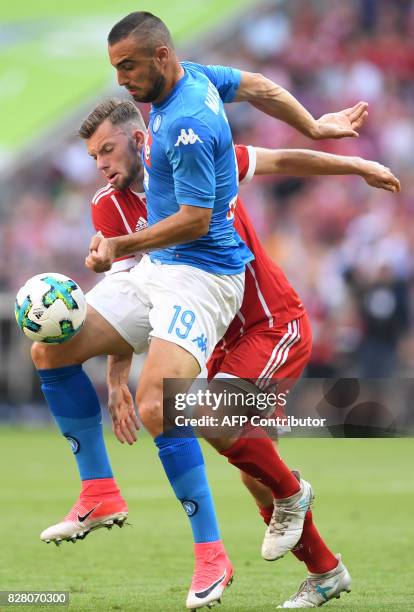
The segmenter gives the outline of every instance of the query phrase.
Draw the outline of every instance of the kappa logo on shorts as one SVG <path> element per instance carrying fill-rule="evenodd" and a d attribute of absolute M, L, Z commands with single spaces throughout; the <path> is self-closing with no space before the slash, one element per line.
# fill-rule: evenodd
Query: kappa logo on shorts
<path fill-rule="evenodd" d="M 189 517 L 192 517 L 198 510 L 198 503 L 192 500 L 182 500 L 182 505 L 186 513 Z"/>
<path fill-rule="evenodd" d="M 74 454 L 76 454 L 78 453 L 80 449 L 80 445 L 79 441 L 75 438 L 68 435 L 65 436 L 65 437 L 68 441 Z"/>
<path fill-rule="evenodd" d="M 202 333 L 201 335 L 193 339 L 192 342 L 197 343 L 197 345 L 201 352 L 205 354 L 206 357 L 207 353 L 207 348 L 208 340 L 206 336 Z"/>
<path fill-rule="evenodd" d="M 195 144 L 198 140 L 198 142 L 203 143 L 203 142 L 198 135 L 194 132 L 192 128 L 187 129 L 189 130 L 182 129 L 174 146 L 177 147 L 181 144 L 186 145 L 191 144 Z"/>

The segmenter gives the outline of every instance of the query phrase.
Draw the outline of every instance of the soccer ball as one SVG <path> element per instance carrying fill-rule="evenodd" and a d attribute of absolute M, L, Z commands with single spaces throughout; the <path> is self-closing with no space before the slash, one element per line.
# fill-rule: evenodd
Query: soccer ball
<path fill-rule="evenodd" d="M 24 286 L 18 291 L 15 303 L 15 314 L 18 325 L 29 339 L 40 342 L 49 343 L 62 343 L 70 339 L 79 331 L 83 324 L 86 316 L 86 303 L 84 295 L 78 284 L 68 277 L 58 273 L 43 273 L 35 276 L 28 280 Z"/>

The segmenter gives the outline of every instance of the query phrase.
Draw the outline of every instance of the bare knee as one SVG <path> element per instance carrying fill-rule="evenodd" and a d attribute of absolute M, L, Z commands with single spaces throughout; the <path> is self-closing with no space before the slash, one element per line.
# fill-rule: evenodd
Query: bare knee
<path fill-rule="evenodd" d="M 144 426 L 151 435 L 155 437 L 163 433 L 163 416 L 162 403 L 160 399 L 146 399 L 137 394 L 136 398 L 139 414 L 142 422 Z"/>
<path fill-rule="evenodd" d="M 256 479 L 255 479 L 248 474 L 242 470 L 240 470 L 240 473 L 241 479 L 244 485 L 248 488 L 256 483 L 257 482 Z"/>
<path fill-rule="evenodd" d="M 71 365 L 77 363 L 76 359 L 73 358 L 70 351 L 67 350 L 67 346 L 63 345 L 53 345 L 34 342 L 31 348 L 31 354 L 32 360 L 37 369 L 47 369 L 66 366 L 67 365 Z"/>
<path fill-rule="evenodd" d="M 48 345 L 37 342 L 33 342 L 31 349 L 31 357 L 34 364 L 37 369 L 50 368 L 50 346 Z"/>

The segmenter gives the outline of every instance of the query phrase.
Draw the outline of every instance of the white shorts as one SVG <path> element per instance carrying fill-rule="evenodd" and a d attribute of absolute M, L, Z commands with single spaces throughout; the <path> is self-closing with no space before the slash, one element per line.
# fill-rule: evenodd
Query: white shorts
<path fill-rule="evenodd" d="M 189 265 L 168 265 L 152 262 L 147 255 L 142 258 L 141 262 L 128 272 L 122 272 L 105 277 L 86 296 L 87 302 L 107 320 L 133 348 L 136 353 L 142 353 L 147 347 L 150 336 L 160 338 L 174 343 L 184 348 L 196 358 L 202 370 L 217 343 L 224 334 L 241 305 L 244 291 L 244 273 L 236 275 L 215 275 Z"/>

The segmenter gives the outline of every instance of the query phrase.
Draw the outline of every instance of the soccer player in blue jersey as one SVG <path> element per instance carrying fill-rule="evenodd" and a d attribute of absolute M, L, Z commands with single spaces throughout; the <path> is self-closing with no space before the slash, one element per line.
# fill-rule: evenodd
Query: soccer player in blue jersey
<path fill-rule="evenodd" d="M 128 275 L 129 294 L 134 283 L 134 295 L 125 294 L 125 316 L 128 316 L 128 304 L 134 299 L 136 309 L 142 309 L 142 338 L 152 337 L 148 356 L 141 375 L 137 392 L 137 401 L 142 422 L 153 437 L 167 476 L 191 523 L 195 546 L 195 570 L 186 606 L 194 609 L 216 601 L 233 578 L 233 568 L 222 543 L 199 444 L 194 437 L 178 438 L 162 428 L 163 378 L 195 379 L 239 309 L 243 300 L 245 263 L 252 259 L 252 254 L 235 233 L 231 211 L 237 196 L 237 170 L 230 128 L 217 90 L 202 72 L 194 70 L 182 79 L 174 79 L 152 110 L 151 125 L 145 145 L 144 167 L 149 229 L 145 230 L 146 242 L 137 248 L 135 243 L 121 246 L 150 253 Z M 97 428 L 96 401 L 83 371 L 77 366 L 41 367 L 42 389 L 56 419 L 78 454 L 87 445 L 92 447 Z M 102 249 L 108 242 L 96 237 L 87 260 L 88 266 L 101 269 Z M 116 277 L 122 295 L 125 279 L 120 272 Z M 98 473 L 101 478 L 110 478 L 109 468 L 105 462 L 105 470 Z M 82 415 L 87 415 L 90 410 L 90 423 L 80 423 Z M 87 513 L 81 512 L 80 520 L 84 520 Z"/>
<path fill-rule="evenodd" d="M 135 99 L 154 102 L 144 152 L 145 182 L 150 229 L 123 238 L 106 240 L 94 236 L 86 264 L 97 271 L 108 269 L 114 258 L 139 251 L 153 251 L 134 271 L 136 290 L 143 318 L 143 333 L 150 325 L 152 341 L 137 393 L 137 400 L 142 421 L 154 438 L 166 473 L 177 496 L 189 516 L 194 534 L 196 560 L 194 577 L 187 601 L 187 607 L 196 608 L 217 601 L 232 577 L 233 569 L 221 542 L 200 449 L 197 440 L 173 438 L 162 430 L 162 378 L 195 378 L 240 305 L 243 292 L 243 269 L 251 255 L 234 234 L 231 211 L 237 192 L 236 170 L 231 136 L 220 97 L 227 102 L 236 99 L 261 100 L 263 110 L 290 123 L 314 138 L 356 135 L 354 127 L 365 111 L 363 105 L 316 121 L 290 95 L 262 77 L 225 68 L 178 63 L 170 36 L 162 21 L 147 13 L 133 13 L 114 27 L 109 35 L 109 50 L 111 61 L 117 70 L 120 84 L 126 86 Z M 76 366 L 55 368 L 46 365 L 40 372 L 43 390 L 62 431 L 69 431 L 78 453 L 78 436 L 92 447 L 99 428 L 96 419 L 96 402 L 85 374 Z M 111 469 L 107 466 L 106 471 L 96 477 L 104 479 Z M 73 411 L 75 389 L 77 410 Z M 118 277 L 122 293 L 122 272 Z M 82 432 L 77 429 L 82 416 Z M 90 411 L 90 423 L 84 420 Z"/>
<path fill-rule="evenodd" d="M 136 285 L 148 307 L 152 341 L 137 390 L 137 401 L 142 422 L 154 438 L 166 473 L 173 488 L 192 522 L 195 545 L 195 571 L 187 602 L 187 607 L 196 608 L 218 599 L 232 578 L 233 569 L 220 539 L 198 441 L 193 438 L 174 438 L 169 431 L 163 432 L 162 404 L 163 398 L 163 378 L 194 379 L 204 366 L 218 340 L 222 336 L 241 305 L 244 288 L 244 266 L 253 256 L 235 234 L 231 209 L 237 197 L 237 175 L 231 132 L 218 91 L 203 72 L 190 67 L 186 74 L 178 63 L 177 75 L 173 69 L 165 81 L 161 74 L 150 89 L 140 97 L 153 103 L 144 151 L 144 185 L 146 193 L 149 229 L 144 231 L 144 241 L 138 247 L 135 241 L 118 245 L 99 238 L 92 242 L 87 264 L 98 271 L 104 269 L 108 258 L 101 264 L 104 246 L 124 249 L 123 255 L 139 251 L 150 252 L 135 269 Z M 123 34 L 118 44 L 119 27 L 115 26 L 109 37 L 111 61 L 124 69 L 129 66 L 125 56 Z M 151 33 L 170 43 L 165 27 Z M 168 44 L 164 60 L 172 66 Z M 157 43 L 145 34 L 145 45 Z M 230 97 L 234 96 L 232 86 L 226 84 L 228 88 Z"/>

